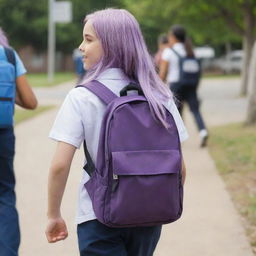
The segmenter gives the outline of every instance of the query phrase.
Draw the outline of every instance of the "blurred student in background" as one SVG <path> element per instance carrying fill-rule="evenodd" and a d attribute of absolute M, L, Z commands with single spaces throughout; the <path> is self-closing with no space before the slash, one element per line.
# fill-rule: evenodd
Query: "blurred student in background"
<path fill-rule="evenodd" d="M 157 69 L 159 71 L 161 59 L 162 54 L 165 48 L 169 47 L 168 39 L 167 35 L 163 34 L 165 35 L 160 35 L 158 38 L 158 50 L 154 58 L 154 62 Z"/>
<path fill-rule="evenodd" d="M 15 140 L 13 124 L 14 107 L 15 103 L 26 109 L 35 109 L 37 105 L 37 100 L 33 92 L 26 79 L 26 70 L 21 60 L 16 52 L 9 45 L 8 40 L 1 28 L 0 29 L 0 256 L 17 256 L 20 240 L 20 234 L 18 216 L 16 208 L 15 183 L 15 178 L 13 165 L 15 150 Z"/>
<path fill-rule="evenodd" d="M 195 58 L 191 42 L 187 36 L 186 31 L 184 27 L 179 25 L 172 26 L 168 35 L 168 40 L 170 47 L 165 48 L 161 56 L 162 60 L 161 61 L 159 74 L 161 79 L 166 82 L 174 94 L 177 100 L 177 106 L 181 115 L 183 109 L 184 103 L 187 103 L 193 115 L 198 128 L 201 141 L 200 146 L 203 147 L 207 145 L 208 133 L 203 119 L 199 109 L 199 102 L 197 92 L 197 90 L 201 75 L 199 62 Z"/>
<path fill-rule="evenodd" d="M 73 54 L 73 58 L 75 67 L 75 71 L 77 76 L 77 84 L 79 84 L 82 80 L 84 78 L 85 74 L 86 70 L 85 72 L 83 61 L 83 57 L 79 49 L 77 47 L 75 50 L 74 48 Z"/>

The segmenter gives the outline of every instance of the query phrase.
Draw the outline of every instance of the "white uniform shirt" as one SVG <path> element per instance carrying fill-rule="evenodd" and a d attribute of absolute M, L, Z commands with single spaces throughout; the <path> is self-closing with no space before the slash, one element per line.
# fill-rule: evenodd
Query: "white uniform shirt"
<path fill-rule="evenodd" d="M 169 48 L 165 48 L 162 54 L 162 59 L 168 62 L 169 63 L 167 75 L 166 80 L 167 84 L 172 83 L 179 81 L 179 71 L 180 73 L 179 66 L 179 59 L 177 55 Z M 173 48 L 176 52 L 182 56 L 185 56 L 186 54 L 185 47 L 184 49 L 184 44 L 180 43 L 175 43 L 173 46 Z"/>
<path fill-rule="evenodd" d="M 65 99 L 63 104 L 60 109 L 50 133 L 49 137 L 57 141 L 60 141 L 68 143 L 80 149 L 80 147 L 84 140 L 86 140 L 87 148 L 95 164 L 97 153 L 101 124 L 106 107 L 98 97 L 88 90 L 84 88 L 73 88 L 68 94 Z M 89 180 L 89 176 L 84 170 L 79 189 L 78 207 L 76 219 L 76 223 L 79 224 L 91 220 L 96 219 L 89 196 L 84 186 L 84 184 Z M 116 68 L 112 68 L 106 70 L 99 76 L 97 80 L 106 86 L 118 96 L 121 89 L 125 86 L 129 84 L 129 79 L 124 74 L 121 69 Z M 176 123 L 181 141 L 187 140 L 188 135 L 185 127 L 173 100 L 170 100 L 166 105 L 166 107 L 172 114 Z"/>

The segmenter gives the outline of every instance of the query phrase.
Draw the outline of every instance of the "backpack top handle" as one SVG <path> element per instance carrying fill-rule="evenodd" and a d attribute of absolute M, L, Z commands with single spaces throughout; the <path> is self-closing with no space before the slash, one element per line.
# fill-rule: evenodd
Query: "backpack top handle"
<path fill-rule="evenodd" d="M 127 96 L 127 92 L 129 91 L 133 91 L 135 90 L 137 91 L 139 95 L 144 96 L 144 94 L 142 90 L 139 85 L 133 84 L 131 83 L 129 84 L 123 88 L 120 92 L 120 96 Z"/>

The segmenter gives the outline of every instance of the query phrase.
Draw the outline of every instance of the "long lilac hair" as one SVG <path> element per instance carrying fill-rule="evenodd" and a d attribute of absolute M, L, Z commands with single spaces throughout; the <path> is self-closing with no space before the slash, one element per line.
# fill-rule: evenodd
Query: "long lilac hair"
<path fill-rule="evenodd" d="M 3 30 L 0 28 L 0 45 L 4 46 L 5 47 L 9 47 L 9 44 L 8 39 L 5 34 Z"/>
<path fill-rule="evenodd" d="M 163 124 L 168 129 L 168 125 L 166 121 L 166 113 L 162 103 L 172 97 L 172 95 L 169 89 L 162 81 L 156 73 L 152 58 L 149 54 L 144 40 L 138 23 L 134 16 L 126 10 L 122 9 L 106 9 L 104 10 L 100 10 L 86 16 L 84 21 L 85 23 L 90 20 L 98 38 L 101 42 L 104 54 L 100 61 L 88 71 L 84 83 L 86 83 L 96 78 L 103 71 L 108 68 L 118 68 L 122 69 L 126 76 L 133 81 L 139 83 L 144 94 L 148 101 L 153 116 Z"/>

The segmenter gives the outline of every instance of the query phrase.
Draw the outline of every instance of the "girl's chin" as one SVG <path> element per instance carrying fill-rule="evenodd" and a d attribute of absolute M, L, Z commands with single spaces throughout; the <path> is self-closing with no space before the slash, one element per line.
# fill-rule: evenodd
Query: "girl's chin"
<path fill-rule="evenodd" d="M 85 70 L 89 70 L 91 68 L 90 65 L 88 65 L 84 64 L 83 67 Z"/>
<path fill-rule="evenodd" d="M 88 69 L 88 65 L 89 66 L 84 60 L 83 63 L 83 67 L 84 69 Z"/>

